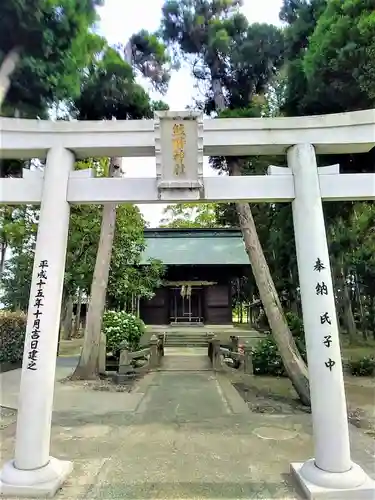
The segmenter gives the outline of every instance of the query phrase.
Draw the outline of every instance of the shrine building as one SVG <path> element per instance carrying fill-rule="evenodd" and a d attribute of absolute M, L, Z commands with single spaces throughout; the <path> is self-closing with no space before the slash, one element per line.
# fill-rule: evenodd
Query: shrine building
<path fill-rule="evenodd" d="M 157 289 L 154 297 L 150 300 L 142 299 L 140 305 L 140 316 L 146 325 L 192 324 L 228 325 L 232 323 L 232 283 L 235 278 L 240 277 L 249 272 L 249 261 L 245 248 L 240 230 L 231 228 L 211 229 L 196 228 L 192 229 L 159 228 L 145 230 L 146 247 L 142 257 L 141 265 L 146 265 L 150 258 L 162 261 L 166 267 L 166 271 L 163 277 L 163 286 Z"/>

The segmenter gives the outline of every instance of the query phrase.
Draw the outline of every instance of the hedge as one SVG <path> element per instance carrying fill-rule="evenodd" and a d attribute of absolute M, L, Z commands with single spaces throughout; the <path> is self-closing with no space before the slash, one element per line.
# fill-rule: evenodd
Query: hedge
<path fill-rule="evenodd" d="M 16 363 L 22 361 L 25 335 L 27 318 L 25 314 L 21 312 L 14 312 L 0 311 L 0 362 Z"/>

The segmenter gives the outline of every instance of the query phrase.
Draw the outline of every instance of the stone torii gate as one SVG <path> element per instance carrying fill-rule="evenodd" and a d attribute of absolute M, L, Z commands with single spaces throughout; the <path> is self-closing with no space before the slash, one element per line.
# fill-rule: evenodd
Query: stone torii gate
<path fill-rule="evenodd" d="M 291 463 L 291 469 L 310 499 L 374 499 L 375 483 L 351 459 L 345 393 L 333 289 L 321 200 L 375 200 L 375 174 L 340 174 L 338 165 L 317 168 L 316 154 L 366 153 L 375 146 L 375 109 L 334 115 L 291 118 L 227 119 L 204 120 L 194 112 L 158 113 L 154 120 L 98 122 L 58 122 L 0 118 L 0 158 L 47 158 L 45 173 L 25 171 L 22 179 L 0 179 L 0 204 L 41 204 L 30 297 L 20 390 L 14 460 L 4 464 L 0 474 L 0 494 L 7 496 L 53 496 L 72 470 L 72 463 L 50 457 L 50 437 L 57 345 L 68 232 L 70 204 L 95 203 L 155 203 L 196 201 L 207 202 L 291 202 L 292 206 L 310 383 L 315 457 L 304 463 Z M 288 168 L 271 166 L 266 176 L 203 178 L 203 156 L 256 155 L 287 155 Z M 93 178 L 90 171 L 73 171 L 75 159 L 101 156 L 134 157 L 156 156 L 157 178 Z"/>

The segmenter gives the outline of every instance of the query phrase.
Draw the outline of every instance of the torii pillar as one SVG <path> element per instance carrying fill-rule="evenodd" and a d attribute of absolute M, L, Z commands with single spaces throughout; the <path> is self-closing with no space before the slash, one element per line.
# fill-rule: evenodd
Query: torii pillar
<path fill-rule="evenodd" d="M 288 151 L 288 165 L 294 178 L 295 198 L 292 204 L 296 249 L 309 373 L 315 457 L 303 463 L 291 463 L 291 470 L 310 499 L 365 500 L 373 500 L 375 496 L 375 484 L 358 465 L 351 461 L 348 423 L 343 373 L 333 287 L 316 158 L 314 148 L 310 143 L 292 146 Z M 338 168 L 334 167 L 322 167 L 329 173 Z"/>
<path fill-rule="evenodd" d="M 19 397 L 15 451 L 15 459 L 5 464 L 0 472 L 0 495 L 11 497 L 50 497 L 54 495 L 72 470 L 72 462 L 59 460 L 50 456 L 50 441 L 57 348 L 69 222 L 70 209 L 67 200 L 67 192 L 69 176 L 74 167 L 74 155 L 69 151 L 61 147 L 55 147 L 48 152 L 43 184 L 43 188 L 28 312 Z"/>

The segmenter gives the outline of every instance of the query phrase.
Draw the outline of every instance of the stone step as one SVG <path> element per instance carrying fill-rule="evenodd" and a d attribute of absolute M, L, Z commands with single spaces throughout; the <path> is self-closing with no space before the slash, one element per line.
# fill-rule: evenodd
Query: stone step
<path fill-rule="evenodd" d="M 201 329 L 192 331 L 193 330 L 188 329 L 184 331 L 182 329 L 175 332 L 167 332 L 165 345 L 168 347 L 198 347 L 207 348 L 209 339 L 213 335 L 209 335 L 208 332 Z"/>
<path fill-rule="evenodd" d="M 182 337 L 168 338 L 167 336 L 165 344 L 168 348 L 168 346 L 174 347 L 172 346 L 199 347 L 207 347 L 208 343 L 207 339 L 203 338 L 199 339 L 200 338 L 186 338 Z"/>
<path fill-rule="evenodd" d="M 206 336 L 201 336 L 183 335 L 167 335 L 166 338 L 169 339 L 195 339 L 207 341 L 210 338 Z"/>
<path fill-rule="evenodd" d="M 181 340 L 177 341 L 166 341 L 165 345 L 168 346 L 196 346 L 207 347 L 208 343 L 207 342 L 189 341 L 184 340 Z"/>

